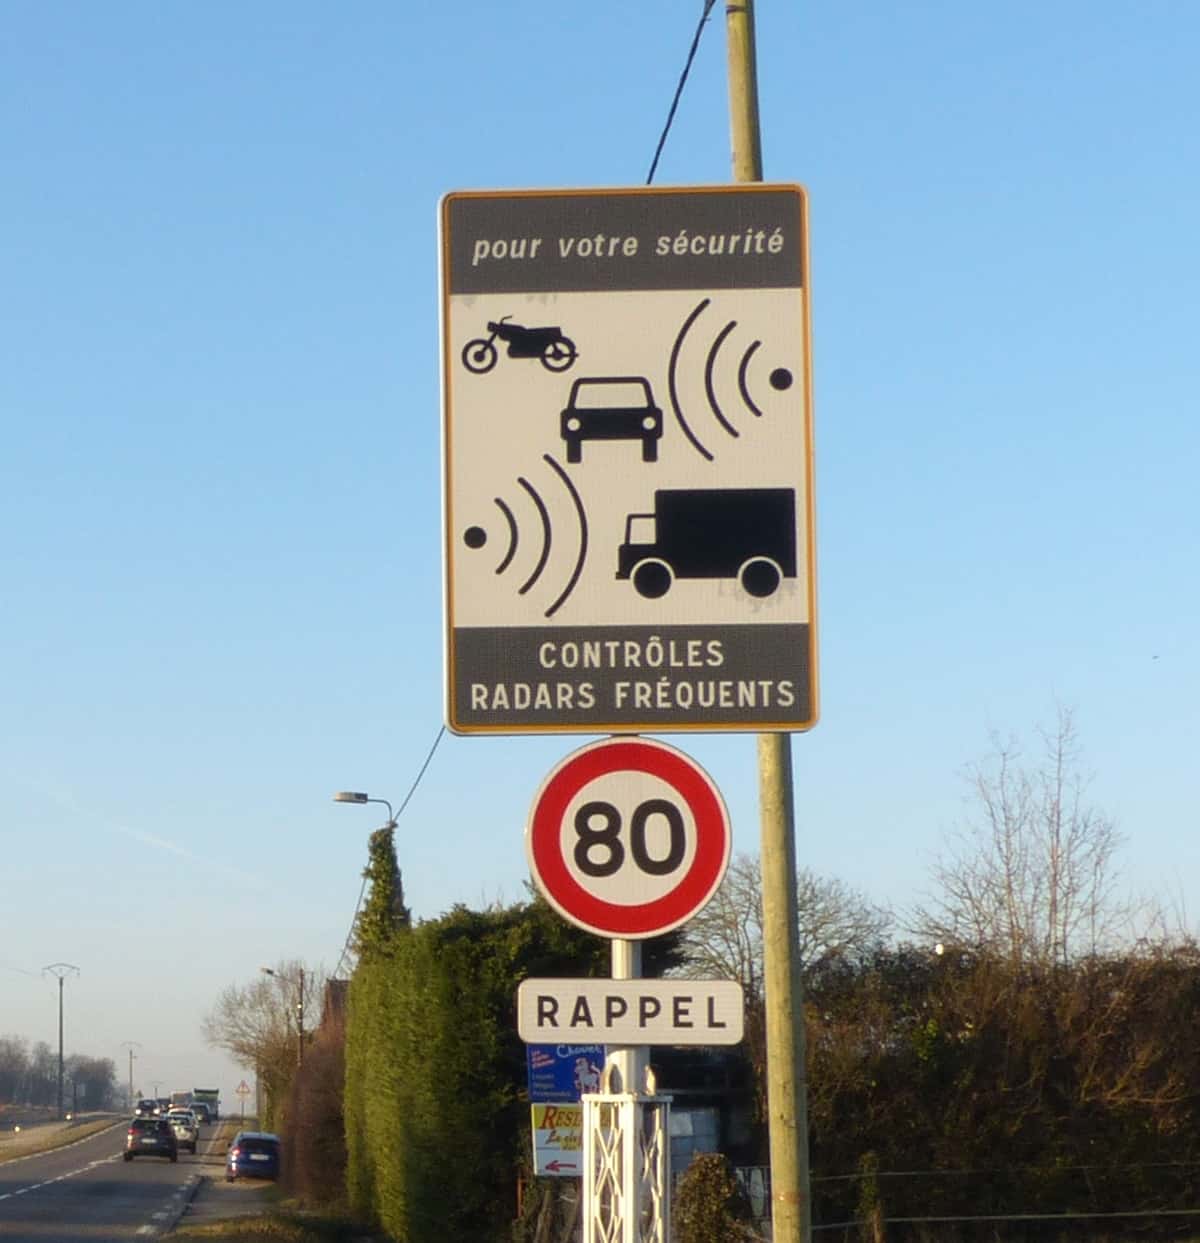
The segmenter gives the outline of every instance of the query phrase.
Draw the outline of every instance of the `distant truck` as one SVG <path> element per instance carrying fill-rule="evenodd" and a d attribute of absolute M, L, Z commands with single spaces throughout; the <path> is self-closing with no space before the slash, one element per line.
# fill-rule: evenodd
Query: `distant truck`
<path fill-rule="evenodd" d="M 193 1093 L 190 1091 L 176 1091 L 171 1093 L 169 1100 L 170 1104 L 170 1108 L 186 1108 L 191 1105 L 193 1098 Z"/>
<path fill-rule="evenodd" d="M 219 1120 L 219 1089 L 195 1088 L 191 1094 L 192 1101 L 207 1105 L 210 1119 L 214 1123 Z"/>
<path fill-rule="evenodd" d="M 654 491 L 655 512 L 630 514 L 626 521 L 624 542 L 619 546 L 617 578 L 630 580 L 640 595 L 652 599 L 665 595 L 676 578 L 736 579 L 749 595 L 762 599 L 773 595 L 783 579 L 796 577 L 795 491 L 788 488 L 751 488 L 743 489 L 662 489 Z"/>

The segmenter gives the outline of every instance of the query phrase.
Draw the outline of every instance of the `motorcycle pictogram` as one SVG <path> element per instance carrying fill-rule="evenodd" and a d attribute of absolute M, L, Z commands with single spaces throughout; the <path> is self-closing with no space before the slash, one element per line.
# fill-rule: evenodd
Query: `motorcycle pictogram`
<path fill-rule="evenodd" d="M 579 355 L 574 342 L 565 336 L 559 327 L 527 327 L 506 322 L 512 317 L 505 316 L 498 322 L 489 321 L 487 325 L 489 336 L 469 340 L 461 353 L 462 363 L 472 373 L 485 374 L 495 366 L 499 355 L 495 341 L 497 337 L 507 343 L 507 355 L 511 358 L 538 358 L 547 369 L 553 372 L 566 371 Z"/>

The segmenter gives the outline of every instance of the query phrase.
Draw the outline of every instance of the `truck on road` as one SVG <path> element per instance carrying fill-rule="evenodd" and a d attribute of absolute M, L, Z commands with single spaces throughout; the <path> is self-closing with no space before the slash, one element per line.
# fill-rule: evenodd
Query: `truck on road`
<path fill-rule="evenodd" d="M 208 1109 L 210 1120 L 215 1123 L 219 1120 L 219 1090 L 215 1088 L 194 1088 L 191 1094 L 192 1100 L 206 1105 Z"/>
<path fill-rule="evenodd" d="M 653 600 L 666 594 L 675 579 L 736 579 L 749 596 L 767 598 L 777 590 L 783 578 L 796 577 L 795 490 L 788 488 L 746 488 L 742 489 L 659 489 L 654 492 L 654 512 L 627 515 L 623 544 L 619 546 L 617 578 L 630 580 L 640 595 Z"/>

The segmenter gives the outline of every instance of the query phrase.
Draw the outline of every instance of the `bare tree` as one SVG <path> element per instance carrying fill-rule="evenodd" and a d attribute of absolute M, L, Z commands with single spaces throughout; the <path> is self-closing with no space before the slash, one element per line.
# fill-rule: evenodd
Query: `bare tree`
<path fill-rule="evenodd" d="M 71 1107 L 83 1110 L 98 1110 L 110 1108 L 116 1095 L 117 1085 L 116 1065 L 111 1058 L 93 1058 L 85 1055 L 73 1054 L 65 1060 L 66 1075 L 71 1085 Z"/>
<path fill-rule="evenodd" d="M 963 945 L 997 954 L 1010 961 L 1050 966 L 1109 949 L 1130 932 L 1137 912 L 1134 905 L 1117 897 L 1114 858 L 1122 841 L 1112 821 L 1087 801 L 1088 779 L 1081 770 L 1081 752 L 1071 710 L 1059 706 L 1053 730 L 1037 730 L 1042 752 L 1032 763 L 1025 763 L 1016 742 L 992 738 L 993 750 L 987 761 L 968 767 L 970 814 L 932 870 L 939 891 L 930 904 L 916 908 L 909 930 L 931 942 Z"/>
<path fill-rule="evenodd" d="M 0 1037 L 0 1102 L 15 1102 L 24 1103 L 22 1096 L 26 1089 L 30 1060 L 27 1042 L 23 1038 L 11 1036 Z"/>
<path fill-rule="evenodd" d="M 745 993 L 745 1050 L 754 1073 L 754 1107 L 759 1123 L 766 1122 L 766 1043 L 760 862 L 756 857 L 742 854 L 733 859 L 713 899 L 683 928 L 682 945 L 685 960 L 675 973 L 694 978 L 725 978 L 739 980 Z M 862 954 L 877 946 L 891 928 L 891 913 L 876 906 L 841 881 L 822 879 L 804 868 L 797 873 L 797 918 L 802 970 L 806 977 L 835 959 Z"/>
<path fill-rule="evenodd" d="M 221 992 L 212 1010 L 202 1019 L 202 1033 L 209 1046 L 226 1050 L 237 1064 L 253 1072 L 265 1097 L 262 1123 L 274 1127 L 299 1065 L 299 1036 L 311 1036 L 317 1024 L 324 996 L 326 977 L 323 970 L 312 971 L 295 959 L 262 969 L 260 975 L 244 985 L 231 985 Z"/>
<path fill-rule="evenodd" d="M 214 1006 L 202 1020 L 202 1033 L 209 1046 L 226 1050 L 239 1066 L 256 1071 L 272 1066 L 288 1066 L 295 1061 L 297 1006 L 304 1005 L 301 1016 L 305 1032 L 312 1032 L 320 1016 L 319 1010 L 324 994 L 325 972 L 310 970 L 297 960 L 282 962 L 243 985 L 230 985 L 220 993 Z"/>
<path fill-rule="evenodd" d="M 683 938 L 686 962 L 679 973 L 695 978 L 716 977 L 740 980 L 748 997 L 761 998 L 763 973 L 763 936 L 761 898 L 761 870 L 758 858 L 743 854 L 733 858 L 721 886 L 705 908 L 685 926 Z M 885 937 L 893 921 L 890 912 L 873 904 L 840 880 L 820 878 L 806 868 L 797 873 L 797 918 L 802 969 L 808 973 L 829 960 L 869 949 Z"/>

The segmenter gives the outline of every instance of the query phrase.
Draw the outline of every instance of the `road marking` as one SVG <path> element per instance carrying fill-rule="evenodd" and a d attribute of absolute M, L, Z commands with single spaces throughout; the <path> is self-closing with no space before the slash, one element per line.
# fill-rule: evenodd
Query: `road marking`
<path fill-rule="evenodd" d="M 12 1165 L 42 1156 L 50 1152 L 60 1152 L 79 1145 L 126 1124 L 121 1120 L 117 1120 L 107 1127 L 89 1134 L 71 1142 L 20 1156 L 16 1156 L 0 1161 L 0 1165 Z"/>
<path fill-rule="evenodd" d="M 0 1202 L 65 1180 L 85 1173 L 99 1166 L 114 1162 L 119 1159 L 122 1153 L 116 1153 L 109 1156 L 93 1160 L 83 1166 L 50 1179 L 23 1187 L 0 1195 Z M 14 1159 L 9 1165 L 35 1156 L 47 1155 L 43 1152 Z M 139 1228 L 139 1233 L 153 1233 L 155 1228 L 148 1226 Z M 175 1196 L 180 1196 L 188 1184 L 174 1191 Z M 170 1216 L 170 1211 L 153 1215 L 164 1218 Z M 92 1135 L 76 1142 L 81 1143 L 96 1136 Z M 199 1177 L 194 1175 L 189 1177 L 189 1183 Z M 63 1149 L 45 1150 L 48 1151 L 60 1151 Z M 73 1147 L 74 1143 L 62 1147 Z M 103 1134 L 106 1132 L 98 1132 L 95 1134 Z"/>

